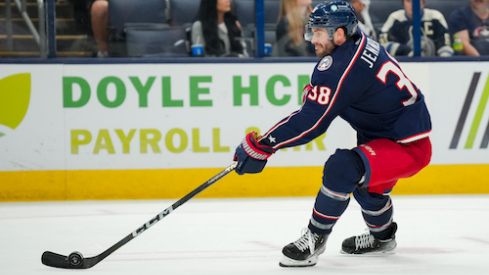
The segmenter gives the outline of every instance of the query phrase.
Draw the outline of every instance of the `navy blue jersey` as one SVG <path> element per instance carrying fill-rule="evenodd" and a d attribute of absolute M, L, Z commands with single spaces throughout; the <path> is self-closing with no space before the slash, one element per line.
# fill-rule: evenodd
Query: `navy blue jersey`
<path fill-rule="evenodd" d="M 464 7 L 454 11 L 451 14 L 448 21 L 451 33 L 454 34 L 458 32 L 463 30 L 467 30 L 471 39 L 482 37 L 489 37 L 489 18 L 483 19 L 479 18 L 471 9 L 470 4 Z"/>
<path fill-rule="evenodd" d="M 302 107 L 282 120 L 263 135 L 259 143 L 268 145 L 276 149 L 300 145 L 307 143 L 325 132 L 333 120 L 339 116 L 349 123 L 357 132 L 358 144 L 363 144 L 376 139 L 387 139 L 398 142 L 408 142 L 420 139 L 427 136 L 431 130 L 431 120 L 422 94 L 416 86 L 406 77 L 395 59 L 388 54 L 382 46 L 362 33 L 358 32 L 353 39 L 336 48 L 331 54 L 324 57 L 317 64 L 312 75 L 311 82 L 313 88 L 305 95 Z"/>
<path fill-rule="evenodd" d="M 489 55 L 489 18 L 483 19 L 479 18 L 471 9 L 470 4 L 460 9 L 453 11 L 450 16 L 448 21 L 451 33 L 455 34 L 460 31 L 467 30 L 470 39 L 470 43 L 474 46 L 481 55 Z"/>

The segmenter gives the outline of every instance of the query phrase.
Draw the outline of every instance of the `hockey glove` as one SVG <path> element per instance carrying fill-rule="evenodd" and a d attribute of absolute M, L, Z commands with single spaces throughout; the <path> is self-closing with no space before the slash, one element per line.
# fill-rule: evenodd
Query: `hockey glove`
<path fill-rule="evenodd" d="M 247 173 L 260 173 L 264 168 L 267 162 L 267 159 L 272 155 L 274 151 L 271 147 L 258 144 L 257 139 L 257 133 L 253 131 L 246 135 L 246 136 L 241 143 L 237 148 L 235 152 L 234 161 L 238 162 L 237 166 L 235 170 L 240 176 Z"/>

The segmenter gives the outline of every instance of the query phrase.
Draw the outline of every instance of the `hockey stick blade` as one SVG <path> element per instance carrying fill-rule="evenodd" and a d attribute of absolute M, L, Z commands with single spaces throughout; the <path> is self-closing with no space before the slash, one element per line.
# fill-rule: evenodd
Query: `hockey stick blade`
<path fill-rule="evenodd" d="M 70 257 L 73 253 L 69 256 L 65 256 L 55 253 L 49 251 L 45 251 L 42 255 L 42 259 L 41 260 L 44 265 L 58 268 L 71 269 L 87 269 L 93 266 L 98 263 L 97 257 L 89 258 L 81 258 L 81 261 L 78 260 L 74 262 L 72 261 L 76 258 L 71 257 L 71 262 Z"/>
<path fill-rule="evenodd" d="M 168 215 L 177 208 L 201 192 L 205 189 L 231 172 L 237 167 L 237 161 L 232 164 L 210 179 L 164 210 L 147 222 L 134 231 L 100 254 L 94 257 L 84 258 L 80 252 L 73 252 L 67 256 L 47 251 L 42 254 L 41 261 L 44 265 L 57 268 L 68 269 L 88 269 L 94 266 L 103 260 L 108 256 L 127 243 L 144 232 L 159 221 Z"/>

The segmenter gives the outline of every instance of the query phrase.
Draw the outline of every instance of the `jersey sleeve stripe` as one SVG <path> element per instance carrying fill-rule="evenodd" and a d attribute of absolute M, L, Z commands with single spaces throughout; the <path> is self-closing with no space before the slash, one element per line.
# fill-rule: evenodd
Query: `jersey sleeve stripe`
<path fill-rule="evenodd" d="M 264 134 L 260 140 L 264 139 L 266 137 L 277 128 L 282 125 L 287 123 L 290 119 L 292 117 L 301 111 L 302 107 L 300 109 L 296 111 L 291 113 L 287 118 L 278 123 L 267 132 Z M 271 147 L 274 149 L 276 149 L 276 147 Z"/>

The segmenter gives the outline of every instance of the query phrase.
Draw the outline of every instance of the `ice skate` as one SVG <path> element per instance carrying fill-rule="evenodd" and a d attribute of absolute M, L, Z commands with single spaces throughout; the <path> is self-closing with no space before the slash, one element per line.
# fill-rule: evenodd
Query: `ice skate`
<path fill-rule="evenodd" d="M 318 256 L 324 252 L 325 248 L 326 242 L 328 235 L 320 235 L 310 231 L 309 229 L 305 229 L 303 235 L 296 241 L 285 246 L 282 251 L 283 257 L 279 264 L 280 266 L 285 267 L 301 267 L 314 266 L 318 260 Z"/>
<path fill-rule="evenodd" d="M 395 233 L 397 229 L 397 225 L 394 221 L 387 230 L 391 230 L 390 238 L 383 240 L 375 238 L 370 232 L 361 235 L 348 238 L 343 241 L 341 253 L 346 254 L 366 254 L 370 255 L 387 254 L 393 253 L 397 245 L 395 238 Z"/>

